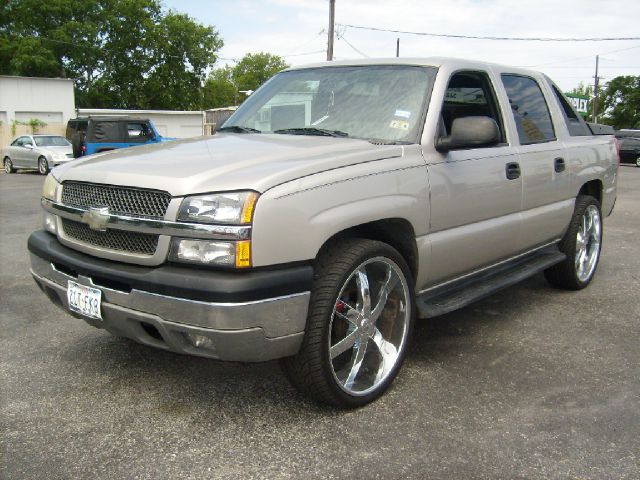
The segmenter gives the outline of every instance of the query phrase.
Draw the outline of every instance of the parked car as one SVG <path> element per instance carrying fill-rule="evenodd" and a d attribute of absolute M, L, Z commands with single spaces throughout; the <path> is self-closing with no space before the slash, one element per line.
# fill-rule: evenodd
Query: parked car
<path fill-rule="evenodd" d="M 34 232 L 28 240 L 33 278 L 53 303 L 92 325 L 160 349 L 230 361 L 263 361 L 281 358 L 292 383 L 316 400 L 341 407 L 363 406 L 385 392 L 401 368 L 415 320 L 448 313 L 542 271 L 554 286 L 572 290 L 584 289 L 593 280 L 600 256 L 604 218 L 614 210 L 619 162 L 613 134 L 596 135 L 546 75 L 519 68 L 453 59 L 392 59 L 339 61 L 294 67 L 277 74 L 239 107 L 214 136 L 104 153 L 54 169 L 43 186 L 44 230 Z"/>
<path fill-rule="evenodd" d="M 620 146 L 620 159 L 621 163 L 626 163 L 635 165 L 640 168 L 640 130 L 620 130 L 615 132 L 615 135 L 619 142 Z"/>
<path fill-rule="evenodd" d="M 89 117 L 85 133 L 78 129 L 74 134 L 72 140 L 74 153 L 76 157 L 118 149 L 154 143 L 160 143 L 175 140 L 174 138 L 163 137 L 156 129 L 152 121 L 144 118 L 116 117 Z"/>
<path fill-rule="evenodd" d="M 54 166 L 73 160 L 72 148 L 71 143 L 61 136 L 57 135 L 39 134 L 35 135 L 23 135 L 18 137 L 7 147 L 2 150 L 3 167 L 6 173 L 13 173 L 17 168 L 26 169 L 37 169 L 41 174 L 46 175 L 49 171 Z"/>

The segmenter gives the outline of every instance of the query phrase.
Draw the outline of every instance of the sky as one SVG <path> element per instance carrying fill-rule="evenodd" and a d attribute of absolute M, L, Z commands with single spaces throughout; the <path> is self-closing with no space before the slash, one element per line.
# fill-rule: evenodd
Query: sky
<path fill-rule="evenodd" d="M 595 71 L 595 57 L 600 54 L 599 75 L 603 84 L 619 75 L 640 75 L 640 40 L 626 41 L 542 42 L 441 38 L 358 29 L 344 25 L 362 26 L 414 32 L 477 36 L 575 38 L 612 37 L 640 37 L 640 0 L 599 1 L 587 0 L 439 0 L 336 0 L 334 58 L 339 59 L 393 57 L 396 53 L 396 39 L 400 37 L 400 57 L 450 56 L 531 68 L 546 73 L 566 92 L 581 83 L 592 84 Z M 219 65 L 232 64 L 248 53 L 266 52 L 282 56 L 291 66 L 326 60 L 329 0 L 162 0 L 163 7 L 187 14 L 202 24 L 214 26 L 226 44 L 219 53 Z"/>

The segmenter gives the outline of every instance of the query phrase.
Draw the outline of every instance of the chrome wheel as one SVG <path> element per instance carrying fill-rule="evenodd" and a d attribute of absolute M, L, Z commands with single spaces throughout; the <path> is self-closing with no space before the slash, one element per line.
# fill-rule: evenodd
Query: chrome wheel
<path fill-rule="evenodd" d="M 598 208 L 594 205 L 589 205 L 582 216 L 581 222 L 578 228 L 576 239 L 576 244 L 575 263 L 576 275 L 579 281 L 586 282 L 592 275 L 596 267 L 600 251 L 601 235 L 601 218 Z"/>
<path fill-rule="evenodd" d="M 409 286 L 401 268 L 387 257 L 375 257 L 367 260 L 358 266 L 349 276 L 341 289 L 334 306 L 329 325 L 329 353 L 332 372 L 337 383 L 347 394 L 357 396 L 366 395 L 374 390 L 387 379 L 400 359 L 407 339 L 412 311 Z"/>
<path fill-rule="evenodd" d="M 640 167 L 640 156 L 636 158 L 636 166 L 639 167 Z"/>
<path fill-rule="evenodd" d="M 47 174 L 49 169 L 47 159 L 41 156 L 38 162 L 38 170 L 40 174 L 45 175 Z"/>
<path fill-rule="evenodd" d="M 4 161 L 4 169 L 7 174 L 9 174 L 13 172 L 13 169 L 11 160 L 8 158 L 7 157 Z"/>

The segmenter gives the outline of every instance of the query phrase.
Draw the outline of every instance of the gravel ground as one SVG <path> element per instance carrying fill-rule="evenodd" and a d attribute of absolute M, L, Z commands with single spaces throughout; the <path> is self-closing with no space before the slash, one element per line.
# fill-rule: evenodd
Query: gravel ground
<path fill-rule="evenodd" d="M 640 313 L 639 290 L 640 168 L 621 166 L 618 201 L 613 215 L 606 219 L 603 253 L 597 275 L 589 289 L 569 293 L 551 288 L 541 275 L 452 314 L 419 323 L 412 351 L 391 390 L 376 403 L 355 411 L 334 411 L 306 401 L 286 382 L 277 362 L 254 365 L 218 362 L 155 350 L 99 331 L 53 307 L 30 279 L 26 239 L 40 225 L 39 194 L 44 177 L 34 174 L 0 175 L 0 469 L 0 479 L 132 478 L 137 479 L 216 478 L 487 478 L 640 479 Z"/>

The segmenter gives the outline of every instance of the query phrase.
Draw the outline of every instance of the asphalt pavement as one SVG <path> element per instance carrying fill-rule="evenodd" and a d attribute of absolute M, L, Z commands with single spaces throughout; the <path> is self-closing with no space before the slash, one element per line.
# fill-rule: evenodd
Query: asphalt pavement
<path fill-rule="evenodd" d="M 406 478 L 463 479 L 640 479 L 640 168 L 621 166 L 618 199 L 613 215 L 605 220 L 603 252 L 596 276 L 589 288 L 575 293 L 553 289 L 540 275 L 478 303 L 446 316 L 419 322 L 412 350 L 391 390 L 375 403 L 354 411 L 337 411 L 309 402 L 289 385 L 276 361 L 262 364 L 225 363 L 152 349 L 94 328 L 54 307 L 37 288 L 30 276 L 26 239 L 41 223 L 39 200 L 43 177 L 31 172 L 0 176 L 0 479 L 103 479 L 261 478 L 384 479 Z"/>

